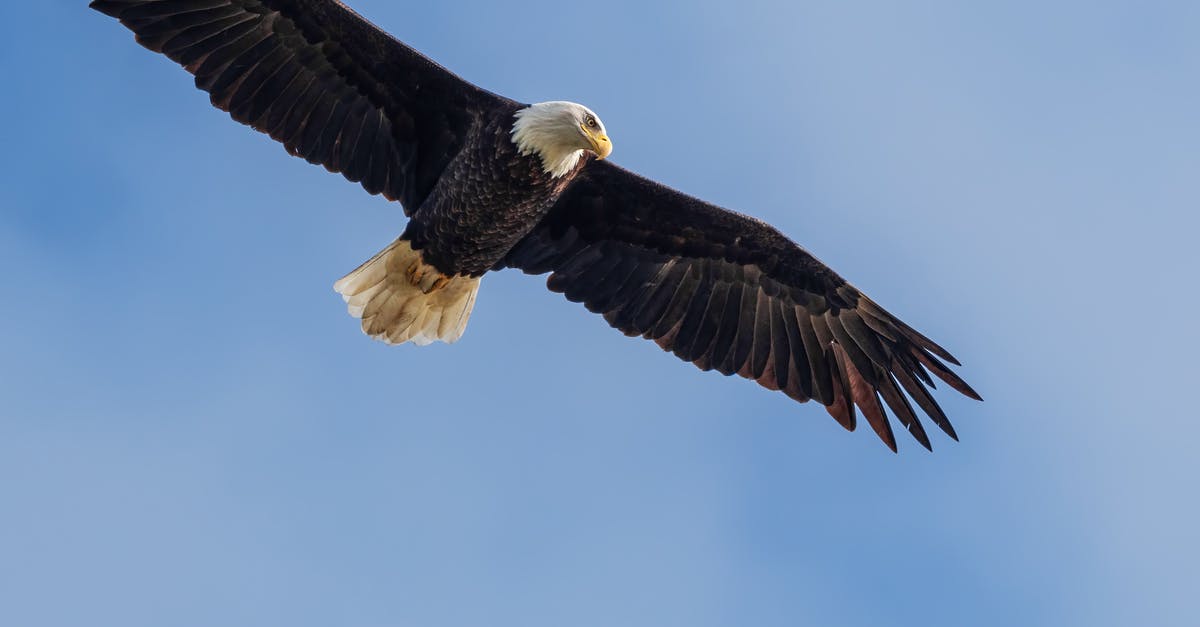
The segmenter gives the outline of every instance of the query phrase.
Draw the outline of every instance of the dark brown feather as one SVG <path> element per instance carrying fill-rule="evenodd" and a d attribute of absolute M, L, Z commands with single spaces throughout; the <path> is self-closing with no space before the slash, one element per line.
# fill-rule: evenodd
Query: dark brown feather
<path fill-rule="evenodd" d="M 851 397 L 877 435 L 894 453 L 898 450 L 893 431 L 877 395 L 877 388 L 863 376 L 842 345 L 834 345 L 834 354 L 846 376 Z"/>
<path fill-rule="evenodd" d="M 743 293 L 752 289 L 741 282 L 728 282 L 727 287 L 726 300 L 712 345 L 709 351 L 710 366 L 725 375 L 731 375 L 738 369 L 733 365 L 734 343 L 740 327 L 743 307 Z"/>
<path fill-rule="evenodd" d="M 749 366 L 749 371 L 744 376 L 757 380 L 762 378 L 770 356 L 772 339 L 770 321 L 773 308 L 772 300 L 760 289 L 758 293 L 758 301 L 756 307 L 756 314 L 753 329 L 753 344 Z"/>
<path fill-rule="evenodd" d="M 806 309 L 798 306 L 793 306 L 796 315 L 797 325 L 812 379 L 812 383 L 810 396 L 825 405 L 840 399 L 834 390 L 830 366 L 824 358 L 827 346 L 820 343 L 814 330 L 811 316 Z"/>
<path fill-rule="evenodd" d="M 919 443 L 928 450 L 932 451 L 932 446 L 923 426 L 907 399 L 897 386 L 891 374 L 882 371 L 882 369 L 877 368 L 876 378 L 879 382 L 878 391 L 892 413 Z"/>
<path fill-rule="evenodd" d="M 781 312 L 783 326 L 787 336 L 789 348 L 789 372 L 788 381 L 789 385 L 784 388 L 784 392 L 790 397 L 799 402 L 805 402 L 813 397 L 813 380 L 794 305 L 781 301 L 778 303 Z"/>

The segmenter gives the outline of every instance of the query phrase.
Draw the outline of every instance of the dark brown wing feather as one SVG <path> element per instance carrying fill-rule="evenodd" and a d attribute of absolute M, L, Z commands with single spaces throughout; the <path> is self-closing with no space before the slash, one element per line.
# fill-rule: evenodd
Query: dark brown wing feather
<path fill-rule="evenodd" d="M 909 397 L 949 436 L 958 438 L 928 389 L 934 386 L 929 371 L 972 399 L 980 397 L 939 360 L 959 364 L 947 351 L 882 309 L 818 260 L 765 223 L 698 200 L 604 162 L 590 162 L 542 223 L 512 250 L 500 266 L 518 268 L 533 274 L 551 272 L 547 286 L 598 314 L 627 335 L 644 337 L 703 369 L 744 376 L 801 402 L 816 400 L 846 429 L 856 428 L 856 406 L 880 438 L 894 451 L 897 446 L 884 407 L 927 449 L 931 444 Z"/>
<path fill-rule="evenodd" d="M 196 77 L 196 85 L 210 94 L 212 103 L 243 122 L 283 143 L 289 152 L 362 184 L 366 191 L 400 201 L 410 214 L 417 209 L 482 112 L 512 104 L 461 79 L 385 33 L 336 0 L 94 0 L 89 6 L 118 19 L 136 34 L 137 42 L 178 62 Z"/>

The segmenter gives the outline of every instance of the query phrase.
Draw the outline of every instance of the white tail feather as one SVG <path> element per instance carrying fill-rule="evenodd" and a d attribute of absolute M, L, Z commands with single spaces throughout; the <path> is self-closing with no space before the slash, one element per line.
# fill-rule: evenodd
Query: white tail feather
<path fill-rule="evenodd" d="M 342 295 L 352 316 L 361 319 L 363 333 L 389 344 L 398 344 L 410 341 L 418 345 L 427 345 L 437 340 L 452 344 L 462 336 L 474 305 L 480 278 L 444 275 L 423 261 L 419 251 L 414 251 L 408 241 L 397 240 L 354 271 L 335 283 L 334 289 Z"/>

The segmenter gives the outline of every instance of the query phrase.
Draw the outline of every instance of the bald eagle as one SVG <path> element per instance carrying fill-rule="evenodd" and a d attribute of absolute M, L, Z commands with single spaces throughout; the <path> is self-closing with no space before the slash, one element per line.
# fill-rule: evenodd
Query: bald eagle
<path fill-rule="evenodd" d="M 518 103 L 470 84 L 374 26 L 337 0 L 94 0 L 89 6 L 117 19 L 135 33 L 137 42 L 182 64 L 216 107 L 284 144 L 286 150 L 400 204 L 409 220 L 401 237 L 334 285 L 367 335 L 388 343 L 455 342 L 463 334 L 484 274 L 507 267 L 548 276 L 548 288 L 582 304 L 628 336 L 641 336 L 704 370 L 743 376 L 800 402 L 816 400 L 846 429 L 854 430 L 858 411 L 893 452 L 897 444 L 884 405 L 926 449 L 931 444 L 910 399 L 954 440 L 956 433 L 931 393 L 933 375 L 972 399 L 980 396 L 943 363 L 960 364 L 949 352 L 895 317 L 770 225 L 664 187 L 605 161 L 613 147 L 604 124 L 592 110 L 571 102 Z"/>

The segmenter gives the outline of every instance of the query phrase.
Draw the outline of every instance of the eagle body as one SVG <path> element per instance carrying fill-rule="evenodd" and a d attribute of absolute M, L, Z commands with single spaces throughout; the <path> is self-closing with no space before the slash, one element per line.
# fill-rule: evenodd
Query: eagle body
<path fill-rule="evenodd" d="M 523 154 L 512 136 L 517 114 L 526 107 L 509 105 L 490 112 L 469 135 L 464 145 L 448 164 L 435 186 L 413 214 L 402 236 L 421 252 L 424 261 L 446 275 L 458 274 L 477 277 L 490 270 L 549 213 L 563 191 L 586 162 L 582 158 L 563 175 L 555 176 L 547 171 L 537 154 Z"/>
<path fill-rule="evenodd" d="M 175 61 L 195 77 L 195 85 L 232 118 L 278 140 L 287 151 L 399 204 L 410 219 L 401 236 L 334 285 L 366 334 L 389 343 L 454 342 L 462 336 L 486 272 L 508 268 L 548 276 L 547 287 L 598 314 L 626 336 L 645 338 L 701 369 L 747 378 L 800 402 L 816 401 L 845 429 L 855 430 L 860 414 L 889 449 L 897 450 L 889 412 L 923 447 L 931 448 L 921 413 L 953 439 L 958 436 L 931 392 L 937 378 L 971 399 L 981 397 L 946 364 L 960 364 L 948 351 L 894 316 L 772 226 L 669 188 L 607 162 L 612 146 L 602 121 L 584 106 L 568 102 L 519 103 L 469 83 L 368 22 L 338 0 L 93 0 L 90 6 L 129 27 L 140 44 Z"/>

